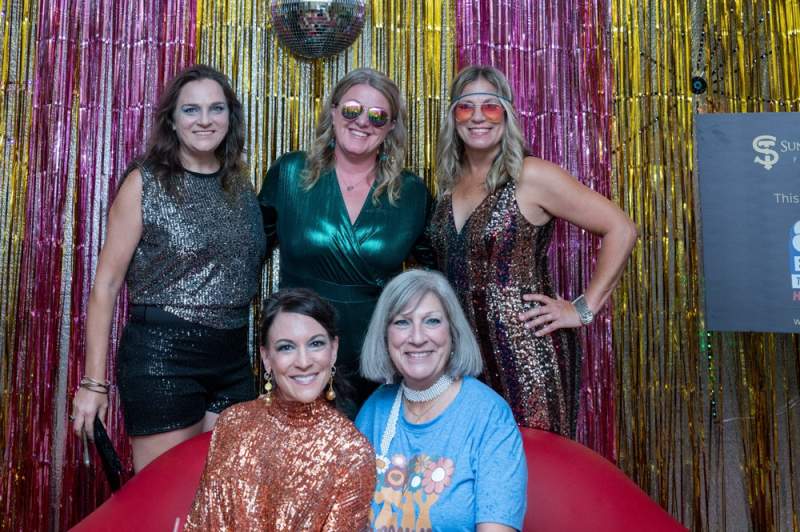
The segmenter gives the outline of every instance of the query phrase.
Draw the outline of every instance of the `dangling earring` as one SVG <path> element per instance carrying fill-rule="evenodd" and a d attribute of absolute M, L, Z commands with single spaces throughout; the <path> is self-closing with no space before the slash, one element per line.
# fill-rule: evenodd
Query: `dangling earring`
<path fill-rule="evenodd" d="M 264 400 L 267 405 L 270 405 L 272 401 L 272 389 L 273 391 L 272 372 L 268 372 L 266 377 L 266 381 L 264 385 L 265 393 L 263 397 Z"/>
<path fill-rule="evenodd" d="M 382 144 L 379 156 L 379 162 L 383 163 L 387 161 L 388 161 L 389 157 L 386 151 L 384 144 Z"/>
<path fill-rule="evenodd" d="M 333 378 L 336 371 L 336 367 L 332 365 L 328 388 L 325 395 L 325 396 L 328 401 L 332 401 L 336 398 L 336 394 L 333 387 Z"/>
<path fill-rule="evenodd" d="M 327 147 L 332 150 L 335 149 L 336 142 L 335 137 L 331 139 L 328 144 Z"/>

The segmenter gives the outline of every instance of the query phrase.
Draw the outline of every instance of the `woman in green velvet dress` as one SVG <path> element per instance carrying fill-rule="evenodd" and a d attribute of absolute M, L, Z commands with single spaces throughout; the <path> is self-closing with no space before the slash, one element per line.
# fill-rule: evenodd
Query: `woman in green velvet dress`
<path fill-rule="evenodd" d="M 338 82 L 323 108 L 316 130 L 316 138 L 309 152 L 291 152 L 280 157 L 268 171 L 259 196 L 268 242 L 280 250 L 280 287 L 305 287 L 314 290 L 333 304 L 338 312 L 341 331 L 335 383 L 349 400 L 338 404 L 351 417 L 376 386 L 358 376 L 360 348 L 367 326 L 382 287 L 399 272 L 410 253 L 421 265 L 433 265 L 433 258 L 424 231 L 431 208 L 431 196 L 421 178 L 402 168 L 406 147 L 406 108 L 396 84 L 381 73 L 371 69 L 359 69 L 350 72 Z"/>

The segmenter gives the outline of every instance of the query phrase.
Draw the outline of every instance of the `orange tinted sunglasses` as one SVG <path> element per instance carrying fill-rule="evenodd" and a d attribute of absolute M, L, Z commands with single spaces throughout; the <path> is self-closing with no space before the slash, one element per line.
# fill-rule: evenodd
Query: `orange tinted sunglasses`
<path fill-rule="evenodd" d="M 489 96 L 504 99 L 501 95 L 490 93 L 472 93 L 465 94 L 456 99 L 453 109 L 454 114 L 454 118 L 457 123 L 463 123 L 469 121 L 474 115 L 476 108 L 480 108 L 482 114 L 489 122 L 497 124 L 503 122 L 505 115 L 505 108 L 498 102 L 485 102 L 478 105 L 470 102 L 459 102 L 460 99 L 471 96 Z"/>

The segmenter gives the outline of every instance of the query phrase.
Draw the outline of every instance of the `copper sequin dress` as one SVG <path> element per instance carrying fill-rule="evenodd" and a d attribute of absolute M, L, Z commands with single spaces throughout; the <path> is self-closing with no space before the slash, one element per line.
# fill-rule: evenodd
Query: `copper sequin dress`
<path fill-rule="evenodd" d="M 541 226 L 536 226 L 527 221 L 519 210 L 515 195 L 515 183 L 509 182 L 487 196 L 466 221 L 460 233 L 456 229 L 452 212 L 452 197 L 446 194 L 438 204 L 429 229 L 439 266 L 453 285 L 476 334 L 485 363 L 484 379 L 509 402 L 516 420 L 522 426 L 544 429 L 570 437 L 574 436 L 578 407 L 579 374 L 581 357 L 577 338 L 573 330 L 561 329 L 546 337 L 537 337 L 518 320 L 518 314 L 529 308 L 531 303 L 522 301 L 522 294 L 539 293 L 554 297 L 548 262 L 548 248 L 556 221 L 552 220 Z"/>
<path fill-rule="evenodd" d="M 370 504 L 376 480 L 375 454 L 367 439 L 341 414 L 321 400 L 308 404 L 284 401 L 274 395 L 271 406 L 261 399 L 232 406 L 223 413 L 216 424 L 203 476 L 184 531 L 314 531 L 363 530 L 367 527 Z"/>

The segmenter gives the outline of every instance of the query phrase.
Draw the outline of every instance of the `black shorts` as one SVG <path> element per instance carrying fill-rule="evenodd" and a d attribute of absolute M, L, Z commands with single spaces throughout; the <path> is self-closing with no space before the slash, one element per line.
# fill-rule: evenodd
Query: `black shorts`
<path fill-rule="evenodd" d="M 158 309 L 147 307 L 148 313 L 134 312 L 122 335 L 117 360 L 117 380 L 127 433 L 131 436 L 141 436 L 171 431 L 189 426 L 203 419 L 206 411 L 218 413 L 233 404 L 254 399 L 256 395 L 256 383 L 247 349 L 247 327 L 236 329 L 217 329 L 189 322 Z"/>

